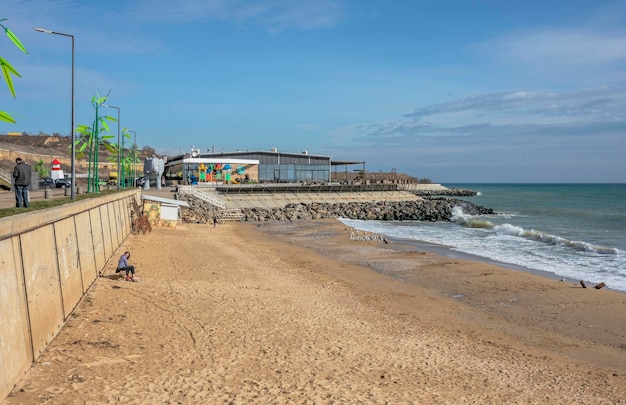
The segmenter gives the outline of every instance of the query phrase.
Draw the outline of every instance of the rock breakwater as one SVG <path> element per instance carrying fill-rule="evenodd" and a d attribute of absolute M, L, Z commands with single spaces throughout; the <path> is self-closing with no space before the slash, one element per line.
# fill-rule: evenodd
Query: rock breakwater
<path fill-rule="evenodd" d="M 411 190 L 411 192 L 418 196 L 427 197 L 439 196 L 458 197 L 467 197 L 476 196 L 478 192 L 471 190 L 467 189 L 445 188 L 440 189 L 421 189 Z"/>
<path fill-rule="evenodd" d="M 493 210 L 466 201 L 450 198 L 424 198 L 419 200 L 407 201 L 382 201 L 327 203 L 289 203 L 283 208 L 256 208 L 242 209 L 244 221 L 294 221 L 329 218 L 344 218 L 364 220 L 394 220 L 447 221 L 451 218 L 453 208 L 461 207 L 464 213 L 472 215 L 493 214 Z M 210 204 L 191 196 L 181 196 L 190 204 L 190 208 L 181 210 L 183 222 L 202 223 L 212 223 L 215 217 L 220 218 L 220 210 Z"/>

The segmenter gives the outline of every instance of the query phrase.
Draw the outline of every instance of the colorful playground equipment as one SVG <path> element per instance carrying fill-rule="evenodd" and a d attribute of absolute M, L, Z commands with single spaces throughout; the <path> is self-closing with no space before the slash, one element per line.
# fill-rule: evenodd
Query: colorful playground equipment
<path fill-rule="evenodd" d="M 189 178 L 190 184 L 196 184 L 206 182 L 221 182 L 233 184 L 239 184 L 239 181 L 232 177 L 232 167 L 230 164 L 212 163 L 205 165 L 204 163 L 200 163 L 196 170 L 190 173 Z M 245 166 L 238 166 L 234 171 L 239 175 L 245 175 Z"/>

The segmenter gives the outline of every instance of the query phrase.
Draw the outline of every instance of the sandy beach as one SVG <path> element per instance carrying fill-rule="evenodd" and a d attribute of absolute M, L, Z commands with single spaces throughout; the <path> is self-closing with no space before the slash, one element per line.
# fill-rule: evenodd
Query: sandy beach
<path fill-rule="evenodd" d="M 598 290 L 483 263 L 447 258 L 400 243 L 350 240 L 351 229 L 334 220 L 293 223 L 229 223 L 218 226 L 183 224 L 177 229 L 156 229 L 150 234 L 129 236 L 56 339 L 2 404 L 386 404 L 539 404 L 626 404 L 626 294 L 604 289 Z M 137 265 L 139 283 L 125 282 L 115 274 L 116 258 L 127 250 L 131 252 L 131 264 Z"/>

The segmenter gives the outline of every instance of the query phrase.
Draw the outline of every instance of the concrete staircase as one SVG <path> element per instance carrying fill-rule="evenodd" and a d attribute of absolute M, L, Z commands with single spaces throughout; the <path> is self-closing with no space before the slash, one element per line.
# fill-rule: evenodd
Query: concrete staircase
<path fill-rule="evenodd" d="M 220 222 L 231 221 L 241 221 L 244 219 L 244 215 L 240 209 L 227 208 L 226 202 L 219 198 L 215 192 L 201 189 L 196 187 L 180 185 L 177 190 L 178 194 L 184 194 L 191 195 L 208 203 L 213 205 L 219 209 L 218 217 Z"/>
<path fill-rule="evenodd" d="M 9 190 L 12 186 L 12 174 L 10 171 L 3 169 L 0 168 L 0 183 L 1 185 L 9 188 Z"/>
<path fill-rule="evenodd" d="M 220 210 L 219 213 L 219 218 L 223 221 L 243 221 L 244 217 L 244 214 L 238 209 L 226 209 L 224 210 Z"/>
<path fill-rule="evenodd" d="M 177 191 L 178 194 L 186 194 L 191 195 L 206 202 L 215 206 L 223 210 L 226 206 L 225 202 L 218 197 L 214 193 L 207 191 L 203 191 L 196 187 L 183 185 L 179 185 Z"/>

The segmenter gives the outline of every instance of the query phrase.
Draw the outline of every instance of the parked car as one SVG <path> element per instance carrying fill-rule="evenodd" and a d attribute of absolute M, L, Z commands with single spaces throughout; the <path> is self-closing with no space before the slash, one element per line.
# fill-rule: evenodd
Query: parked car
<path fill-rule="evenodd" d="M 56 188 L 69 188 L 71 184 L 71 180 L 67 178 L 61 178 L 55 180 L 55 184 Z"/>
<path fill-rule="evenodd" d="M 51 188 L 55 187 L 55 183 L 53 179 L 51 178 L 42 178 L 39 180 L 39 184 L 40 188 Z"/>
<path fill-rule="evenodd" d="M 135 187 L 143 187 L 145 183 L 146 180 L 144 176 L 135 179 Z"/>

